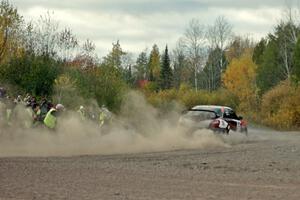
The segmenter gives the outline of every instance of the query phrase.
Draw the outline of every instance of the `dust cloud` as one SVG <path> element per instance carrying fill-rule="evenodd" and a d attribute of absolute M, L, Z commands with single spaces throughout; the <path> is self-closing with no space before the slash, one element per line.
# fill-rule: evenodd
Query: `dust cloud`
<path fill-rule="evenodd" d="M 235 136 L 224 138 L 224 136 L 217 135 L 208 130 L 200 130 L 196 132 L 191 136 L 187 136 L 177 123 L 182 107 L 175 103 L 169 112 L 163 114 L 147 103 L 143 96 L 136 92 L 130 92 L 121 108 L 120 113 L 114 119 L 111 125 L 105 128 L 100 129 L 98 125 L 91 121 L 82 121 L 77 112 L 66 112 L 59 120 L 57 130 L 53 131 L 49 130 L 42 126 L 28 129 L 20 128 L 20 126 L 6 128 L 0 130 L 0 157 L 21 156 L 65 156 L 86 155 L 99 154 L 103 155 L 129 153 L 168 151 L 183 149 L 210 148 L 222 147 L 227 148 L 234 144 L 246 141 L 245 136 Z"/>

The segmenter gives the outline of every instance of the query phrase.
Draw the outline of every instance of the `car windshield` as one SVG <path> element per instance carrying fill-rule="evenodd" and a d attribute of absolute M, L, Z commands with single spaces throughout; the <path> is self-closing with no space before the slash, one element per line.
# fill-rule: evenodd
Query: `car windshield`
<path fill-rule="evenodd" d="M 216 114 L 214 112 L 202 110 L 201 111 L 199 110 L 189 110 L 184 116 L 184 117 L 189 118 L 195 120 L 205 120 L 212 119 L 216 118 Z"/>

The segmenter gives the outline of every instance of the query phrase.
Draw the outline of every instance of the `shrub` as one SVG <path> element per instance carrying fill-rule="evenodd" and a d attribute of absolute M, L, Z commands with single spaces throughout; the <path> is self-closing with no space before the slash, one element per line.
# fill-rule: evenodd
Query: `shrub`
<path fill-rule="evenodd" d="M 187 108 L 190 108 L 196 105 L 202 104 L 221 105 L 229 106 L 235 108 L 237 107 L 237 98 L 233 95 L 226 89 L 220 89 L 216 91 L 211 92 L 204 90 L 200 90 L 196 92 L 193 88 L 186 84 L 181 84 L 178 90 L 174 89 L 164 90 L 157 92 L 147 90 L 143 90 L 146 95 L 148 102 L 154 106 L 160 108 L 164 110 L 171 109 L 175 102 L 179 103 L 178 104 Z"/>
<path fill-rule="evenodd" d="M 262 122 L 267 125 L 280 129 L 287 129 L 300 128 L 300 88 L 291 84 L 289 80 L 287 80 L 282 82 L 278 85 L 269 91 L 262 97 L 261 112 Z"/>
<path fill-rule="evenodd" d="M 9 84 L 14 85 L 20 88 L 25 91 L 35 95 L 51 95 L 55 79 L 60 73 L 60 63 L 50 58 L 43 56 L 26 55 L 19 58 L 15 58 L 11 60 L 8 64 L 1 66 L 0 75 L 2 80 Z"/>

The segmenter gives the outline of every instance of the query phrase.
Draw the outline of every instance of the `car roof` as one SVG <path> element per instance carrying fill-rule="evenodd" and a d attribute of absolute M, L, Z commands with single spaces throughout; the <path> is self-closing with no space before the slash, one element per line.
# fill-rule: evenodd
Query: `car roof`
<path fill-rule="evenodd" d="M 228 109 L 232 110 L 233 109 L 227 106 L 213 105 L 198 105 L 191 108 L 194 109 L 207 109 L 209 110 L 222 109 L 220 110 L 224 109 Z"/>

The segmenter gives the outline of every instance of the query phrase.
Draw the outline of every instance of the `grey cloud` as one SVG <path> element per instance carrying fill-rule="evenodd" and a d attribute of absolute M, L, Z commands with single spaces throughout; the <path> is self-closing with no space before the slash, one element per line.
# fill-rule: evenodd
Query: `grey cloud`
<path fill-rule="evenodd" d="M 182 12 L 200 9 L 205 7 L 206 5 L 200 2 L 195 1 L 191 0 L 182 1 L 178 0 L 169 1 L 163 0 L 151 0 L 153 1 L 145 0 L 138 1 L 132 0 L 111 0 L 113 1 L 105 0 L 98 1 L 92 0 L 86 0 L 88 1 L 80 0 L 67 0 L 63 1 L 53 0 L 49 1 L 27 0 L 12 0 L 12 3 L 18 7 L 24 9 L 30 9 L 31 7 L 38 6 L 46 8 L 50 10 L 62 9 L 84 10 L 88 12 L 122 12 L 134 14 L 156 13 L 165 12 Z"/>
<path fill-rule="evenodd" d="M 205 10 L 212 7 L 217 8 L 241 8 L 253 8 L 253 9 L 261 7 L 279 7 L 285 4 L 285 0 L 241 0 L 187 0 L 144 0 L 63 0 L 50 0 L 52 1 L 44 0 L 12 0 L 10 1 L 19 7 L 24 9 L 29 8 L 35 6 L 39 6 L 44 7 L 50 9 L 71 9 L 84 10 L 94 12 L 99 12 L 103 11 L 108 12 L 124 12 L 134 14 L 156 13 L 159 12 L 175 12 L 184 13 L 188 12 Z"/>
<path fill-rule="evenodd" d="M 25 14 L 31 13 L 33 7 L 40 7 L 51 11 L 63 13 L 58 20 L 72 29 L 77 36 L 81 39 L 88 38 L 95 42 L 99 51 L 102 56 L 106 54 L 105 50 L 111 48 L 111 43 L 119 39 L 122 45 L 129 47 L 140 47 L 129 50 L 135 52 L 143 50 L 147 46 L 151 48 L 154 43 L 156 43 L 163 48 L 166 43 L 171 47 L 183 33 L 189 20 L 194 17 L 199 18 L 203 24 L 211 24 L 218 15 L 225 15 L 233 26 L 236 32 L 252 32 L 259 35 L 263 35 L 270 31 L 269 27 L 276 22 L 267 15 L 265 24 L 258 24 L 255 20 L 251 20 L 247 17 L 237 20 L 235 14 L 239 11 L 245 11 L 257 16 L 258 8 L 264 12 L 264 8 L 279 10 L 285 5 L 285 0 L 11 0 L 9 1 Z M 125 16 L 129 16 L 129 22 L 124 21 Z M 33 11 L 38 13 L 38 9 Z M 84 16 L 88 13 L 88 17 Z"/>
<path fill-rule="evenodd" d="M 223 8 L 221 7 L 228 8 L 243 8 L 254 9 L 264 7 L 280 7 L 285 4 L 285 0 L 196 0 L 194 1 L 205 3 L 207 7 L 212 7 Z"/>

